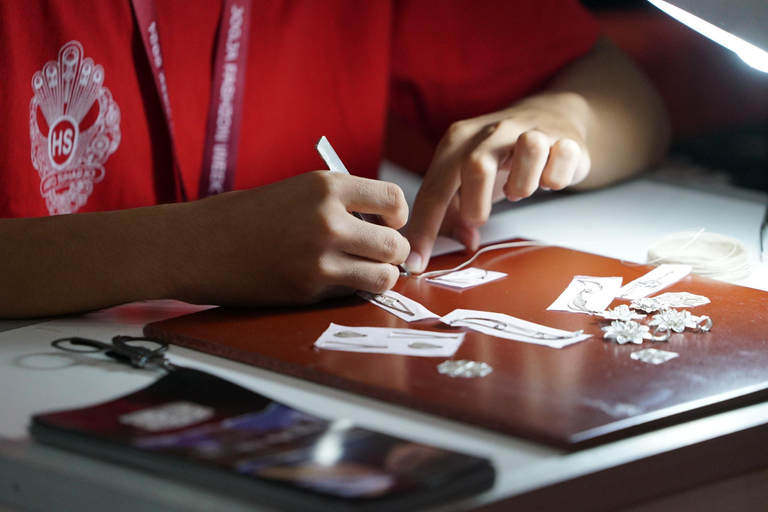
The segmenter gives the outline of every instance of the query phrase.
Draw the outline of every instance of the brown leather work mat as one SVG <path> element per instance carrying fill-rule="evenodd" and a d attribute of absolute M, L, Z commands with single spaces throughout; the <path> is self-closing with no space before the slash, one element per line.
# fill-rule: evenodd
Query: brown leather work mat
<path fill-rule="evenodd" d="M 669 342 L 620 345 L 604 340 L 600 328 L 606 321 L 583 314 L 545 311 L 576 275 L 599 276 L 623 276 L 625 284 L 649 271 L 653 267 L 626 265 L 617 260 L 556 247 L 539 247 L 488 252 L 480 256 L 473 266 L 505 272 L 508 278 L 460 291 L 413 278 L 401 278 L 395 289 L 442 316 L 458 308 L 494 311 L 565 330 L 583 329 L 595 337 L 561 349 L 502 339 L 467 330 L 465 341 L 453 358 L 488 362 L 495 370 L 487 377 L 471 379 L 453 378 L 439 374 L 435 367 L 445 359 L 326 351 L 313 348 L 313 343 L 331 322 L 351 326 L 372 326 L 442 330 L 450 329 L 434 319 L 408 323 L 357 297 L 327 301 L 311 307 L 259 310 L 215 309 L 146 325 L 145 334 L 176 344 L 509 434 L 519 436 L 565 448 L 580 448 L 764 399 L 768 396 L 768 343 L 765 328 L 768 311 L 768 293 L 690 276 L 663 291 L 687 291 L 710 298 L 712 303 L 689 309 L 695 315 L 709 315 L 714 321 L 712 332 L 675 334 Z M 659 366 L 632 360 L 629 353 L 651 347 L 678 352 L 680 356 Z M 435 257 L 429 269 L 451 268 L 468 258 L 466 253 Z M 616 300 L 612 306 L 628 302 Z"/>

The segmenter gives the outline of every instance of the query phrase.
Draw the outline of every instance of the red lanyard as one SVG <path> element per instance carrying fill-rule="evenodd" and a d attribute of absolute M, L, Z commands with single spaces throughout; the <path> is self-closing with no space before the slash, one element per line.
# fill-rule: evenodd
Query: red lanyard
<path fill-rule="evenodd" d="M 219 36 L 216 45 L 202 172 L 199 193 L 201 198 L 227 191 L 232 189 L 237 159 L 245 84 L 250 20 L 251 0 L 224 0 L 218 31 Z M 154 79 L 155 86 L 161 99 L 170 140 L 176 186 L 177 200 L 187 200 L 179 163 L 173 122 L 161 47 L 156 0 L 131 0 Z"/>

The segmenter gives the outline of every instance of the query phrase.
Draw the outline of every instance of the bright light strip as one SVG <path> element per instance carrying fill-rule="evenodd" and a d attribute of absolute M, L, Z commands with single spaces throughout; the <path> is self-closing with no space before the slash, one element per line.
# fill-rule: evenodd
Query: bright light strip
<path fill-rule="evenodd" d="M 768 52 L 761 49 L 698 17 L 663 0 L 648 0 L 654 5 L 679 21 L 721 45 L 733 51 L 752 67 L 768 74 Z"/>

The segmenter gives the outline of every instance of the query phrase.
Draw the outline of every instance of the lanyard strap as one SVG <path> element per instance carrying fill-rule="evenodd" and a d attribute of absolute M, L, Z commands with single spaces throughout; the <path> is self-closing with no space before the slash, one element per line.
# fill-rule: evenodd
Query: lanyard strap
<path fill-rule="evenodd" d="M 207 125 L 204 158 L 199 192 L 201 198 L 227 191 L 232 190 L 237 160 L 245 87 L 250 20 L 251 0 L 225 0 L 220 21 Z"/>
<path fill-rule="evenodd" d="M 200 197 L 206 197 L 233 189 L 244 95 L 250 22 L 251 0 L 224 0 L 218 30 L 205 143 L 203 166 L 199 189 Z M 162 103 L 170 140 L 177 199 L 183 201 L 187 199 L 178 158 L 174 127 L 161 46 L 156 0 L 131 0 L 154 79 L 155 86 Z"/>

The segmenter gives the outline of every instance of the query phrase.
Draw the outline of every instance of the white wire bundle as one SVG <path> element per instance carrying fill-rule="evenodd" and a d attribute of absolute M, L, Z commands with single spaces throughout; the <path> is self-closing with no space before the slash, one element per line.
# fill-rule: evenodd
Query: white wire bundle
<path fill-rule="evenodd" d="M 719 234 L 706 232 L 701 230 L 670 233 L 652 243 L 648 250 L 648 259 L 647 263 L 656 265 L 664 263 L 687 264 L 692 265 L 692 273 L 702 276 L 727 281 L 738 281 L 746 278 L 750 275 L 751 267 L 747 251 L 743 243 L 736 239 Z"/>
<path fill-rule="evenodd" d="M 513 242 L 503 243 L 487 246 L 479 250 L 468 260 L 453 268 L 433 271 L 423 273 L 417 277 L 432 278 L 436 277 L 460 270 L 466 267 L 476 260 L 481 254 L 491 251 L 503 249 L 537 246 L 546 246 L 551 245 L 545 242 L 531 241 L 522 241 L 518 242 Z"/>

